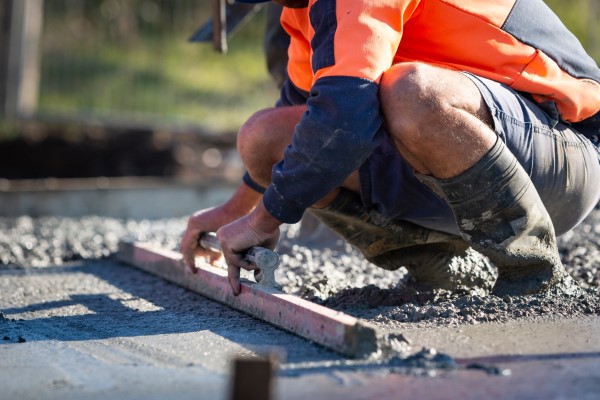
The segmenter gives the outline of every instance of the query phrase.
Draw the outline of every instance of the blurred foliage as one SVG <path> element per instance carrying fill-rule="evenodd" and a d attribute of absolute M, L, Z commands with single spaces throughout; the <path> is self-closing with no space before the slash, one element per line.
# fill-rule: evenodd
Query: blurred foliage
<path fill-rule="evenodd" d="M 600 21 L 600 0 L 545 0 L 549 7 L 553 9 L 561 19 L 566 26 L 575 34 L 591 56 L 595 59 L 596 63 L 600 63 L 600 24 L 597 22 Z"/>
<path fill-rule="evenodd" d="M 279 93 L 267 74 L 262 47 L 265 18 L 262 11 L 229 41 L 229 54 L 222 55 L 213 51 L 211 43 L 191 43 L 187 40 L 197 28 L 209 19 L 212 12 L 212 2 L 204 1 L 113 0 L 95 1 L 67 0 L 46 0 L 44 30 L 42 49 L 41 82 L 39 107 L 42 114 L 60 113 L 143 121 L 156 120 L 163 122 L 191 122 L 219 131 L 236 129 L 255 110 L 273 105 Z"/>
<path fill-rule="evenodd" d="M 272 105 L 277 97 L 277 91 L 266 71 L 262 45 L 265 17 L 263 11 L 231 39 L 228 54 L 221 55 L 214 52 L 210 43 L 190 43 L 186 40 L 202 24 L 211 17 L 212 1 L 178 0 L 46 0 L 42 49 L 40 101 L 40 113 L 117 118 L 146 121 L 157 118 L 162 122 L 191 122 L 219 131 L 236 129 L 255 110 Z M 546 0 L 550 7 L 554 9 L 596 60 L 600 60 L 600 24 L 597 24 L 600 0 Z"/>

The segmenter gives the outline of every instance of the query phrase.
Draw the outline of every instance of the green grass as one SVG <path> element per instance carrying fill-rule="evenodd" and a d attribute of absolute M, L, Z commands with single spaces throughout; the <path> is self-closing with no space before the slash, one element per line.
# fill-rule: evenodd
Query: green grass
<path fill-rule="evenodd" d="M 138 39 L 133 45 L 125 45 L 114 40 L 99 43 L 74 41 L 53 48 L 49 44 L 43 54 L 39 109 L 44 114 L 60 113 L 136 119 L 194 123 L 219 131 L 236 129 L 256 110 L 273 105 L 279 92 L 267 74 L 262 47 L 262 28 L 265 18 L 259 17 L 230 40 L 228 53 L 223 55 L 215 53 L 210 43 L 187 43 L 187 37 L 194 29 L 165 37 L 154 37 Z"/>

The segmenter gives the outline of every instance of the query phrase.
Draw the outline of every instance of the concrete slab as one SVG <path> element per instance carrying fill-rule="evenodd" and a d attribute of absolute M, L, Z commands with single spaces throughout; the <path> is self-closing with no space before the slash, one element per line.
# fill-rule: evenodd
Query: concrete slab
<path fill-rule="evenodd" d="M 420 345 L 434 346 L 459 359 L 460 367 L 449 371 L 403 370 L 401 374 L 389 365 L 352 364 L 332 352 L 148 274 L 109 260 L 73 264 L 63 267 L 24 270 L 0 267 L 0 352 L 0 399 L 86 399 L 109 398 L 136 399 L 223 399 L 229 397 L 230 359 L 237 356 L 254 356 L 274 349 L 287 357 L 280 368 L 275 387 L 276 399 L 324 398 L 331 399 L 398 398 L 423 399 L 459 398 L 596 399 L 600 391 L 600 325 L 598 317 L 564 320 L 517 321 L 507 324 L 462 325 L 457 327 L 416 329 L 406 326 L 393 328 L 409 337 L 416 351 Z M 510 369 L 510 376 L 491 375 L 482 370 L 464 368 L 475 363 Z"/>
<path fill-rule="evenodd" d="M 223 203 L 231 196 L 237 186 L 238 181 L 232 182 L 223 179 L 200 182 L 191 182 L 167 178 L 145 178 L 135 177 L 113 178 L 99 177 L 83 179 L 55 179 L 12 181 L 0 179 L 0 198 L 3 216 L 19 216 L 26 215 L 30 217 L 49 216 L 79 217 L 85 215 L 100 215 L 113 218 L 148 219 L 186 217 L 199 209 Z"/>

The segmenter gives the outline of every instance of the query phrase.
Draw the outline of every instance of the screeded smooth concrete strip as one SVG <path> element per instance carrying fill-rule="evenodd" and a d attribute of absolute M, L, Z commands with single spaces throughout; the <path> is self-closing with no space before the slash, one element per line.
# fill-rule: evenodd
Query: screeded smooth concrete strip
<path fill-rule="evenodd" d="M 378 349 L 376 329 L 353 317 L 324 307 L 274 289 L 261 286 L 247 280 L 242 280 L 241 291 L 238 296 L 234 296 L 227 278 L 227 271 L 207 265 L 202 265 L 196 274 L 187 273 L 180 254 L 169 250 L 155 248 L 147 244 L 136 242 L 121 242 L 117 256 L 118 260 L 134 266 L 212 299 L 220 302 L 333 350 L 348 357 L 362 357 L 372 353 Z"/>

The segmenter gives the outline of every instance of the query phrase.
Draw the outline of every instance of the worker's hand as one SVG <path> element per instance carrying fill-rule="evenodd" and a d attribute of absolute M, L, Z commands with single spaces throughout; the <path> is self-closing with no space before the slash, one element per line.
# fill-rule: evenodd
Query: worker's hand
<path fill-rule="evenodd" d="M 221 254 L 204 249 L 199 245 L 199 237 L 201 233 L 208 232 L 215 232 L 222 226 L 237 218 L 237 216 L 230 216 L 225 207 L 222 206 L 198 211 L 189 217 L 186 230 L 183 234 L 181 241 L 180 248 L 186 266 L 191 272 L 196 272 L 195 257 L 203 257 L 213 265 L 217 265 L 222 259 Z"/>
<path fill-rule="evenodd" d="M 215 232 L 223 226 L 249 213 L 263 196 L 244 184 L 240 184 L 237 190 L 227 202 L 219 207 L 211 208 L 199 211 L 193 214 L 188 220 L 187 228 L 182 237 L 180 248 L 185 264 L 190 271 L 196 272 L 195 259 L 196 256 L 202 256 L 208 259 L 211 264 L 216 265 L 222 258 L 221 254 L 202 249 L 199 244 L 199 235 L 205 232 Z"/>
<path fill-rule="evenodd" d="M 217 231 L 217 237 L 220 242 L 223 254 L 228 266 L 228 279 L 235 295 L 238 295 L 241 289 L 240 284 L 240 269 L 253 270 L 258 267 L 244 260 L 243 253 L 250 248 L 255 246 L 259 246 L 271 249 L 275 247 L 279 238 L 279 227 L 282 223 L 275 218 L 265 209 L 261 201 L 258 206 L 249 214 L 229 224 L 224 226 Z"/>

